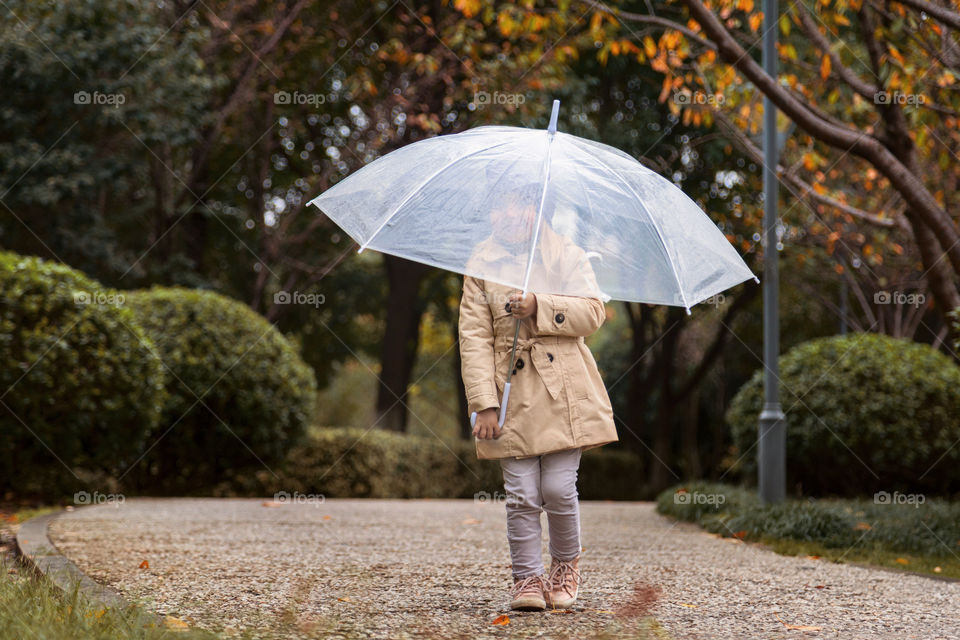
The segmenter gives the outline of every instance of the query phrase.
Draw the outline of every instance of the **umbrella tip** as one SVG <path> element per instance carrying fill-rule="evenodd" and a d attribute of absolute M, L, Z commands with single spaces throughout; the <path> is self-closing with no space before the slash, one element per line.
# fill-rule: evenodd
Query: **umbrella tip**
<path fill-rule="evenodd" d="M 558 99 L 554 99 L 552 106 L 552 111 L 550 120 L 548 128 L 548 133 L 556 133 L 557 129 L 557 124 L 560 102 Z"/>
<path fill-rule="evenodd" d="M 691 312 L 689 307 L 686 307 L 686 313 L 688 316 L 691 315 Z"/>

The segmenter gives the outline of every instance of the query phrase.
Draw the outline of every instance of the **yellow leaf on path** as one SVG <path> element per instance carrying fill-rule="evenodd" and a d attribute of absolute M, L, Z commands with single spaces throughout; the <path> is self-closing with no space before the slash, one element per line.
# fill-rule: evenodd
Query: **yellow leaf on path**
<path fill-rule="evenodd" d="M 794 625 L 785 623 L 779 616 L 780 615 L 774 614 L 777 618 L 784 626 L 786 628 L 790 630 L 809 631 L 820 631 L 821 627 L 817 626 L 803 625 Z"/>
<path fill-rule="evenodd" d="M 262 506 L 267 507 L 278 507 L 283 506 L 284 503 L 276 501 L 266 501 L 262 503 Z"/>
<path fill-rule="evenodd" d="M 897 559 L 896 557 L 896 562 L 900 564 L 905 565 L 909 564 L 909 560 L 905 558 L 899 557 Z"/>
<path fill-rule="evenodd" d="M 481 522 L 480 520 L 472 518 L 467 518 L 461 523 L 464 524 L 471 525 L 476 524 L 480 524 Z"/>
<path fill-rule="evenodd" d="M 352 601 L 349 596 L 344 596 L 346 597 L 338 597 L 337 599 L 338 601 L 347 602 L 352 602 Z"/>
<path fill-rule="evenodd" d="M 510 623 L 510 619 L 508 615 L 504 614 L 499 616 L 490 623 L 496 625 L 506 625 Z"/>
<path fill-rule="evenodd" d="M 171 616 L 165 616 L 163 620 L 163 624 L 165 628 L 173 630 L 181 631 L 185 631 L 189 628 L 187 624 L 183 621 L 175 617 Z"/>
<path fill-rule="evenodd" d="M 680 606 L 688 608 L 698 608 L 698 605 L 685 603 L 679 603 Z"/>

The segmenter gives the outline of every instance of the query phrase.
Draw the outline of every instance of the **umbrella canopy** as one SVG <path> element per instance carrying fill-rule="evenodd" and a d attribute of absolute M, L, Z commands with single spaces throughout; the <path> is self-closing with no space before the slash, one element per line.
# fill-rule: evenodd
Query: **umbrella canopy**
<path fill-rule="evenodd" d="M 689 307 L 748 279 L 756 278 L 710 218 L 673 183 L 642 165 L 631 156 L 607 145 L 556 131 L 558 104 L 555 100 L 550 126 L 546 131 L 504 126 L 483 126 L 455 134 L 424 139 L 387 154 L 338 183 L 311 201 L 361 245 L 359 250 L 372 249 L 536 293 L 582 296 Z"/>

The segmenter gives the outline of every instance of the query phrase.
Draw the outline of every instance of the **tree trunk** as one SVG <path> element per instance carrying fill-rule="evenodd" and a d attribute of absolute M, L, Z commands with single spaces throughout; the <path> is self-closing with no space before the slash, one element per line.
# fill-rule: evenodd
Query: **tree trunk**
<path fill-rule="evenodd" d="M 389 286 L 386 315 L 386 323 L 381 360 L 381 370 L 377 402 L 377 418 L 379 428 L 406 433 L 408 412 L 405 398 L 415 360 L 419 339 L 419 328 L 423 307 L 418 295 L 421 281 L 430 268 L 426 265 L 384 254 Z"/>

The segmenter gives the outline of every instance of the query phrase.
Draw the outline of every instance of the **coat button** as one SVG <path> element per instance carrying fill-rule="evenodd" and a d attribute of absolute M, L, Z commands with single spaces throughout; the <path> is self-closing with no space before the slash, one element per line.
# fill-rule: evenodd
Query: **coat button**
<path fill-rule="evenodd" d="M 565 317 L 563 313 L 557 313 L 555 316 L 555 322 L 559 324 L 560 323 L 564 322 Z"/>
<path fill-rule="evenodd" d="M 525 364 L 522 358 L 517 360 L 516 364 L 516 368 L 518 369 L 522 369 L 523 368 Z"/>
<path fill-rule="evenodd" d="M 551 363 L 554 359 L 554 357 L 552 353 L 547 353 L 548 358 Z"/>

